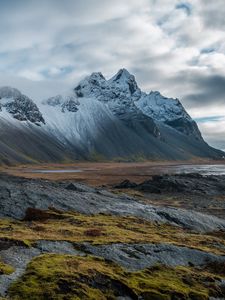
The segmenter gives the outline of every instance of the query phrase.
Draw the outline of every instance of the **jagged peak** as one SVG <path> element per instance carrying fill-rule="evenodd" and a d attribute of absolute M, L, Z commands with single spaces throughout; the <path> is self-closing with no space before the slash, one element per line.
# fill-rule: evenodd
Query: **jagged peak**
<path fill-rule="evenodd" d="M 86 77 L 82 80 L 81 79 L 80 85 L 83 82 L 87 81 L 93 83 L 96 81 L 97 82 L 101 81 L 105 81 L 106 80 L 102 73 L 100 72 L 93 72 L 92 74 Z"/>
<path fill-rule="evenodd" d="M 124 88 L 125 87 L 129 89 L 131 95 L 132 95 L 136 92 L 139 91 L 140 94 L 140 90 L 138 86 L 134 75 L 131 74 L 127 69 L 123 68 L 124 69 L 120 69 L 108 82 L 111 84 L 115 84 Z"/>
<path fill-rule="evenodd" d="M 134 75 L 131 74 L 127 69 L 123 68 L 119 70 L 109 81 L 116 82 L 126 81 L 132 78 L 133 79 L 135 79 Z"/>
<path fill-rule="evenodd" d="M 40 126 L 40 123 L 45 123 L 45 121 L 39 109 L 32 99 L 21 93 L 18 89 L 7 86 L 5 86 L 0 88 L 0 112 L 2 112 L 4 107 L 5 111 L 10 114 L 16 119 L 20 121 L 29 121 L 39 126 Z"/>
<path fill-rule="evenodd" d="M 83 97 L 83 93 L 82 90 L 87 88 L 87 90 L 89 86 L 100 86 L 106 82 L 106 80 L 102 73 L 100 72 L 93 72 L 91 75 L 87 76 L 82 80 L 79 83 L 74 89 L 74 91 L 78 98 Z"/>
<path fill-rule="evenodd" d="M 104 80 L 105 80 L 105 78 L 101 72 L 94 72 L 88 77 L 91 78 L 98 78 Z"/>

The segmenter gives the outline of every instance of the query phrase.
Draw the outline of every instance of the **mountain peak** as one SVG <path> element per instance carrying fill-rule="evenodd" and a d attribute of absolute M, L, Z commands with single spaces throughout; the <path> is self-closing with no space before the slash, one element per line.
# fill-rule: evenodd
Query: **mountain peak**
<path fill-rule="evenodd" d="M 138 87 L 134 76 L 125 69 L 120 69 L 114 77 L 108 80 L 99 72 L 93 73 L 84 79 L 74 88 L 62 94 L 46 100 L 38 107 L 31 99 L 12 87 L 6 87 L 0 88 L 0 126 L 1 130 L 0 157 L 5 157 L 5 153 L 15 161 L 15 142 L 20 144 L 18 150 L 21 154 L 21 162 L 27 157 L 36 161 L 55 161 L 59 159 L 93 159 L 93 154 L 111 160 L 118 157 L 128 160 L 137 158 L 150 159 L 189 159 L 193 157 L 201 157 L 222 158 L 225 154 L 212 148 L 205 143 L 197 126 L 177 99 L 167 98 L 157 92 L 144 93 Z M 40 127 L 34 127 L 31 123 Z"/>
<path fill-rule="evenodd" d="M 105 78 L 101 72 L 94 72 L 88 77 L 91 78 L 97 78 L 105 80 Z"/>
<path fill-rule="evenodd" d="M 1 87 L 0 90 L 0 112 L 2 112 L 4 108 L 7 113 L 11 114 L 14 118 L 20 121 L 29 121 L 37 125 L 40 125 L 40 123 L 45 123 L 45 121 L 42 116 L 36 104 L 28 97 L 24 95 L 18 90 L 14 88 L 6 86 L 7 87 Z"/>
<path fill-rule="evenodd" d="M 101 72 L 93 72 L 92 74 L 84 78 L 81 82 L 81 83 L 84 82 L 88 82 L 94 84 L 98 84 L 98 83 L 106 80 L 105 78 Z"/>
<path fill-rule="evenodd" d="M 74 89 L 74 91 L 77 97 L 80 98 L 85 97 L 83 96 L 89 97 L 94 91 L 95 93 L 97 88 L 97 90 L 101 89 L 102 86 L 106 84 L 106 80 L 104 76 L 103 76 L 101 72 L 95 72 L 91 74 L 92 75 L 86 77 L 82 80 L 80 82 Z"/>
<path fill-rule="evenodd" d="M 132 76 L 133 79 L 134 77 L 127 69 L 123 68 L 119 70 L 110 80 L 110 81 L 115 82 L 120 82 L 125 80 L 129 80 Z"/>
<path fill-rule="evenodd" d="M 117 74 L 112 77 L 109 81 L 111 84 L 115 84 L 123 88 L 127 88 L 132 96 L 135 92 L 140 90 L 138 86 L 134 75 L 131 74 L 127 69 L 123 68 L 118 71 Z"/>

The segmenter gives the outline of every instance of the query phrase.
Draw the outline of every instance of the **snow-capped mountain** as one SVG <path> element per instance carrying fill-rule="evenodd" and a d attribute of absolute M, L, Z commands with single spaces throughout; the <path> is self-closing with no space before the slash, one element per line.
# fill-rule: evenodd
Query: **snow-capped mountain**
<path fill-rule="evenodd" d="M 0 110 L 4 112 L 5 111 L 9 113 L 16 119 L 20 121 L 30 121 L 31 123 L 35 123 L 36 125 L 40 125 L 41 123 L 45 123 L 43 118 L 36 104 L 30 99 L 26 96 L 22 94 L 19 90 L 13 88 L 7 87 L 3 87 L 1 88 L 0 89 Z"/>
<path fill-rule="evenodd" d="M 187 159 L 195 157 L 202 157 L 221 158 L 224 153 L 209 146 L 205 143 L 196 124 L 188 114 L 178 99 L 165 98 L 158 92 L 151 92 L 147 94 L 141 91 L 136 82 L 135 77 L 122 68 L 115 76 L 108 80 L 100 73 L 94 73 L 84 79 L 72 90 L 65 94 L 54 96 L 43 101 L 38 106 L 29 98 L 17 90 L 9 87 L 0 88 L 0 161 L 8 162 L 61 161 L 79 159 L 134 159 Z"/>
<path fill-rule="evenodd" d="M 167 125 L 186 135 L 190 135 L 195 137 L 197 139 L 201 140 L 202 138 L 201 134 L 197 126 L 196 122 L 192 120 L 192 119 L 186 111 L 178 99 L 168 98 L 163 96 L 158 92 L 154 92 L 152 91 L 148 94 L 143 93 L 139 100 L 135 103 L 138 108 L 146 115 L 152 117 L 155 121 L 162 122 Z"/>
<path fill-rule="evenodd" d="M 113 113 L 117 118 L 126 123 L 129 127 L 133 127 L 134 131 L 139 124 L 144 125 L 148 130 L 150 132 L 157 138 L 160 134 L 156 125 L 151 117 L 144 114 L 142 112 L 135 104 L 135 101 L 139 99 L 142 95 L 141 91 L 138 87 L 134 77 L 128 71 L 123 69 L 118 72 L 114 77 L 107 81 L 101 73 L 94 73 L 90 76 L 81 81 L 80 83 L 74 90 L 78 98 L 84 98 L 95 99 L 105 104 Z"/>
<path fill-rule="evenodd" d="M 84 79 L 75 89 L 75 91 L 78 97 L 85 97 L 94 98 L 107 103 L 112 111 L 121 119 L 130 119 L 132 113 L 132 121 L 136 118 L 140 119 L 146 116 L 151 118 L 156 122 L 162 122 L 187 135 L 194 135 L 198 140 L 202 138 L 197 126 L 188 114 L 178 99 L 167 98 L 163 96 L 158 92 L 151 92 L 147 94 L 141 91 L 137 84 L 134 76 L 130 74 L 127 70 L 121 69 L 117 74 L 107 81 L 101 73 L 94 73 L 90 76 Z M 157 130 L 157 126 L 152 125 L 154 134 L 159 136 L 159 131 Z"/>

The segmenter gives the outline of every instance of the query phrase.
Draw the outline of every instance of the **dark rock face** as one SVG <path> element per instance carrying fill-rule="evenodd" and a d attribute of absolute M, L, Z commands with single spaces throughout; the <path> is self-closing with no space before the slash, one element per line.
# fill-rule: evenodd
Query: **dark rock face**
<path fill-rule="evenodd" d="M 45 121 L 42 116 L 36 104 L 34 104 L 32 100 L 31 100 L 27 97 L 23 95 L 19 97 L 15 98 L 15 100 L 5 105 L 7 111 L 12 114 L 14 118 L 19 120 L 22 121 L 29 121 L 36 124 L 41 123 L 45 124 Z"/>
<path fill-rule="evenodd" d="M 186 193 L 204 195 L 206 194 L 211 195 L 225 195 L 225 176 L 216 176 L 212 175 L 208 176 L 205 176 L 195 173 L 191 174 L 186 174 L 164 175 L 158 175 L 152 176 L 152 178 L 143 182 L 139 184 L 134 183 L 127 180 L 124 181 L 117 185 L 113 188 L 124 189 L 131 188 L 148 193 Z"/>
<path fill-rule="evenodd" d="M 225 257 L 212 254 L 197 250 L 184 247 L 180 247 L 168 244 L 114 244 L 112 245 L 108 245 L 96 246 L 88 245 L 84 246 L 85 251 L 87 251 L 96 256 L 100 256 L 106 259 L 114 262 L 128 269 L 133 271 L 140 270 L 159 264 L 159 263 L 168 266 L 201 266 L 210 263 L 216 262 L 225 263 Z"/>
<path fill-rule="evenodd" d="M 74 184 L 70 183 L 67 187 L 66 185 L 66 189 L 69 190 L 73 191 L 77 191 L 77 188 Z"/>
<path fill-rule="evenodd" d="M 45 124 L 45 121 L 36 104 L 29 98 L 21 93 L 17 90 L 9 87 L 2 87 L 4 88 L 0 88 L 0 109 L 2 110 L 3 107 L 16 119 L 20 121 L 29 121 L 34 124 L 38 125 L 41 123 Z"/>
<path fill-rule="evenodd" d="M 180 132 L 188 136 L 193 136 L 198 140 L 202 140 L 202 137 L 197 125 L 193 120 L 189 120 L 182 118 L 180 118 L 175 120 L 169 121 L 167 121 L 164 123 L 170 126 Z"/>
<path fill-rule="evenodd" d="M 173 175 L 153 176 L 151 180 L 146 181 L 140 184 L 136 188 L 139 190 L 146 192 L 154 193 L 157 191 L 160 193 L 166 192 L 189 193 L 194 194 L 192 193 L 199 194 L 212 194 L 210 195 L 219 194 L 225 194 L 225 176 L 202 176 L 198 174 L 183 174 L 179 175 Z"/>
<path fill-rule="evenodd" d="M 70 98 L 64 103 L 63 102 L 62 108 L 62 112 L 66 112 L 64 111 L 67 110 L 70 112 L 74 112 L 78 111 L 77 102 L 73 100 L 75 99 Z"/>
<path fill-rule="evenodd" d="M 114 186 L 114 188 L 119 189 L 124 189 L 135 188 L 139 185 L 135 183 L 128 180 L 125 180 L 119 184 Z"/>
<path fill-rule="evenodd" d="M 187 136 L 190 136 L 197 140 L 203 140 L 200 132 L 196 123 L 194 122 L 178 99 L 171 98 L 167 98 L 162 95 L 158 92 L 151 91 L 149 94 L 142 93 L 142 97 L 135 102 L 137 106 L 144 114 L 153 118 L 153 120 L 167 125 L 179 132 Z"/>
<path fill-rule="evenodd" d="M 225 176 L 220 175 L 216 176 L 217 175 L 204 176 L 197 174 L 179 174 L 175 175 L 168 175 L 154 176 L 150 179 L 136 185 L 129 182 L 122 182 L 114 187 L 126 191 L 126 189 L 132 189 L 141 192 L 143 200 L 140 198 L 140 202 L 148 203 L 164 207 L 175 207 L 179 208 L 182 207 L 186 209 L 205 213 L 225 219 Z M 162 211 L 160 215 L 178 224 L 182 220 L 178 220 L 176 216 L 169 216 L 166 211 Z"/>
<path fill-rule="evenodd" d="M 109 81 L 114 82 L 118 85 L 124 84 L 125 82 L 125 86 L 127 86 L 130 93 L 132 96 L 136 91 L 138 95 L 139 93 L 140 95 L 140 90 L 137 84 L 135 77 L 131 74 L 125 69 L 120 69 L 117 74 Z"/>

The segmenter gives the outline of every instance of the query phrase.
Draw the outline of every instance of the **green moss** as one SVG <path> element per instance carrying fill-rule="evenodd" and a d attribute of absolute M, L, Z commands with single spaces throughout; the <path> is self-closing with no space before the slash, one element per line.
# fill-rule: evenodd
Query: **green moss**
<path fill-rule="evenodd" d="M 0 275 L 5 274 L 3 275 L 8 275 L 14 272 L 14 268 L 9 265 L 6 264 L 0 261 Z"/>
<path fill-rule="evenodd" d="M 138 273 L 131 273 L 130 279 L 131 284 L 140 295 L 145 299 L 165 299 L 194 299 L 192 295 L 198 295 L 199 299 L 200 300 L 208 299 L 209 291 L 205 285 L 204 287 L 204 281 L 205 275 L 202 273 L 196 273 L 192 270 L 188 268 L 171 268 L 160 266 L 155 267 Z M 203 291 L 200 293 L 197 291 Z"/>
<path fill-rule="evenodd" d="M 213 275 L 206 272 L 194 270 L 190 268 L 170 268 L 162 266 L 158 266 L 138 272 L 129 272 L 112 263 L 106 262 L 102 259 L 89 256 L 87 257 L 80 257 L 64 255 L 48 254 L 36 258 L 29 264 L 25 273 L 18 281 L 13 283 L 9 290 L 9 296 L 15 300 L 34 300 L 55 299 L 59 300 L 68 299 L 94 299 L 115 299 L 119 296 L 128 296 L 133 299 L 137 299 L 140 295 L 142 299 L 163 300 L 181 299 L 204 300 L 209 299 L 209 295 L 220 296 L 214 285 L 215 279 Z M 209 280 L 212 283 L 208 285 Z"/>
<path fill-rule="evenodd" d="M 43 212 L 42 218 L 40 212 L 35 216 L 31 215 L 29 221 L 16 221 L 4 219 L 0 220 L 0 239 L 7 239 L 21 242 L 28 247 L 34 242 L 38 240 L 60 240 L 74 242 L 89 242 L 93 244 L 128 243 L 170 243 L 182 246 L 190 247 L 218 254 L 225 254 L 225 241 L 223 237 L 215 233 L 215 236 L 211 235 L 205 235 L 191 232 L 175 226 L 153 223 L 133 217 L 127 217 L 104 215 L 100 214 L 91 216 L 74 213 L 64 213 L 54 210 Z M 32 216 L 34 219 L 32 222 Z"/>
<path fill-rule="evenodd" d="M 111 160 L 114 162 L 144 162 L 148 161 L 148 160 L 147 156 L 143 153 L 139 153 L 135 155 L 132 155 L 124 157 L 115 157 Z"/>
<path fill-rule="evenodd" d="M 105 157 L 101 154 L 96 151 L 92 151 L 89 155 L 88 159 L 91 161 L 96 162 L 103 162 L 107 160 L 106 157 Z"/>
<path fill-rule="evenodd" d="M 128 295 L 132 299 L 136 299 L 140 296 L 144 299 L 162 300 L 181 299 L 204 300 L 212 296 L 221 296 L 215 286 L 215 280 L 225 276 L 224 265 L 207 265 L 204 270 L 189 268 L 171 268 L 159 266 L 138 272 L 128 272 L 114 264 L 107 263 L 102 259 L 91 257 L 79 257 L 48 254 L 36 258 L 29 264 L 25 273 L 18 281 L 13 283 L 10 289 L 10 299 L 20 300 L 51 299 L 58 300 L 73 299 L 108 299 L 113 300 L 118 296 Z M 16 221 L 4 219 L 0 221 L 0 238 L 17 245 L 30 246 L 38 240 L 50 240 L 69 241 L 73 243 L 89 242 L 93 244 L 128 243 L 170 243 L 199 249 L 219 254 L 225 254 L 224 248 L 225 244 L 223 233 L 213 233 L 213 235 L 205 235 L 188 231 L 181 228 L 164 224 L 151 223 L 134 217 L 111 216 L 102 214 L 89 216 L 70 212 L 62 212 L 51 209 L 46 212 L 38 211 L 38 213 L 34 210 L 27 220 L 21 221 Z M 9 274 L 13 272 L 12 268 L 0 262 L 0 273 Z"/>

